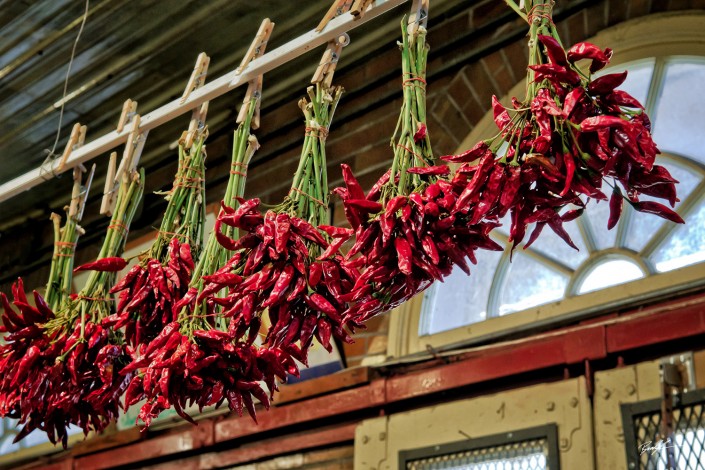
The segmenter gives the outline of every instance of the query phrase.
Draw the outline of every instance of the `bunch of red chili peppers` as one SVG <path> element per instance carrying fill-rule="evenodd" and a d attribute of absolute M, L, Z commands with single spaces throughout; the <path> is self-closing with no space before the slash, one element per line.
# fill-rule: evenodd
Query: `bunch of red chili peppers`
<path fill-rule="evenodd" d="M 101 326 L 101 321 L 111 313 L 109 289 L 115 282 L 114 273 L 125 266 L 123 259 L 118 257 L 123 252 L 126 235 L 142 194 L 144 174 L 135 172 L 123 177 L 119 188 L 116 207 L 97 261 L 73 270 L 88 269 L 92 271 L 83 289 L 60 304 L 56 311 L 52 311 L 39 295 L 35 294 L 36 307 L 29 306 L 20 281 L 13 287 L 14 303 L 22 313 L 16 314 L 2 295 L 9 334 L 4 339 L 8 342 L 2 349 L 2 368 L 6 371 L 0 384 L 0 389 L 4 396 L 2 412 L 6 415 L 18 418 L 23 427 L 15 440 L 21 439 L 36 428 L 46 432 L 51 442 L 59 440 L 66 446 L 68 425 L 78 425 L 86 434 L 89 430 L 100 431 L 117 418 L 119 410 L 119 398 L 125 390 L 128 379 L 119 372 L 129 361 L 130 356 L 119 333 Z"/>
<path fill-rule="evenodd" d="M 351 236 L 351 231 L 323 225 L 328 222 L 328 198 L 325 151 L 325 141 L 334 111 L 342 93 L 342 88 L 319 83 L 308 89 L 310 101 L 303 99 L 299 103 L 306 120 L 306 132 L 299 165 L 290 192 L 282 203 L 262 214 L 259 199 L 244 200 L 236 210 L 224 206 L 217 222 L 215 231 L 224 247 L 236 252 L 221 271 L 210 277 L 208 291 L 214 292 L 228 286 L 227 296 L 212 299 L 223 307 L 223 316 L 230 319 L 230 330 L 237 338 L 249 330 L 251 336 L 260 329 L 262 313 L 268 311 L 270 323 L 264 342 L 270 347 L 279 348 L 305 364 L 308 350 L 314 337 L 329 351 L 331 335 L 344 340 L 351 340 L 344 327 L 343 314 L 347 306 L 339 297 L 353 286 L 357 272 L 345 266 L 338 249 Z M 236 241 L 222 234 L 220 228 L 224 225 L 247 231 L 247 235 Z"/>
<path fill-rule="evenodd" d="M 276 377 L 284 380 L 287 373 L 298 374 L 298 369 L 289 355 L 275 348 L 261 348 L 254 345 L 258 330 L 254 328 L 245 340 L 229 332 L 227 324 L 220 312 L 221 308 L 210 295 L 215 292 L 208 284 L 214 279 L 223 279 L 218 271 L 223 270 L 229 252 L 218 243 L 218 236 L 236 237 L 234 230 L 222 235 L 219 227 L 209 237 L 202 255 L 196 266 L 189 266 L 193 271 L 187 291 L 179 290 L 180 296 L 171 298 L 173 321 L 168 323 L 156 337 L 142 343 L 134 352 L 132 362 L 125 370 L 134 373 L 125 394 L 125 409 L 141 400 L 146 400 L 137 417 L 147 425 L 164 410 L 173 407 L 183 419 L 192 420 L 184 409 L 194 403 L 201 407 L 213 405 L 220 406 L 226 399 L 230 408 L 240 413 L 245 409 L 255 418 L 254 398 L 269 407 L 269 398 L 258 382 L 264 381 L 271 394 L 276 390 Z M 258 146 L 256 139 L 250 133 L 250 126 L 256 106 L 255 99 L 243 105 L 248 107 L 247 117 L 235 132 L 231 173 L 224 200 L 237 201 L 244 191 L 244 180 L 250 158 Z"/>
<path fill-rule="evenodd" d="M 650 122 L 642 106 L 634 97 L 616 88 L 626 80 L 627 72 L 609 74 L 596 78 L 592 75 L 607 66 L 612 54 L 610 48 L 602 50 L 590 43 L 578 43 L 566 51 L 561 44 L 551 16 L 553 0 L 525 1 L 526 14 L 512 0 L 507 0 L 508 4 L 530 23 L 529 67 L 526 98 L 522 103 L 514 99 L 510 108 L 506 108 L 493 96 L 494 119 L 500 131 L 497 137 L 480 143 L 465 156 L 456 156 L 455 160 L 469 162 L 483 155 L 480 166 L 493 164 L 490 159 L 497 159 L 496 165 L 504 166 L 505 174 L 500 184 L 509 188 L 519 187 L 513 202 L 510 237 L 515 246 L 523 240 L 529 224 L 536 224 L 526 246 L 534 242 L 546 224 L 571 246 L 576 248 L 562 224 L 581 215 L 586 204 L 591 198 L 597 201 L 609 199 L 602 190 L 603 182 L 611 187 L 609 229 L 613 228 L 620 218 L 624 199 L 637 211 L 651 213 L 675 222 L 684 223 L 680 216 L 664 205 L 653 201 L 640 201 L 641 194 L 666 199 L 672 207 L 677 201 L 674 179 L 664 167 L 655 164 L 655 157 L 659 152 L 650 135 Z M 590 60 L 589 70 L 585 71 L 576 65 L 582 60 Z"/>
<path fill-rule="evenodd" d="M 404 99 L 393 141 L 394 157 L 391 168 L 366 195 L 347 166 L 342 166 L 346 188 L 336 188 L 335 192 L 342 197 L 346 216 L 355 232 L 355 242 L 346 255 L 348 268 L 360 268 L 361 272 L 352 289 L 339 298 L 350 303 L 345 315 L 346 321 L 358 327 L 374 315 L 395 307 L 449 274 L 455 264 L 469 273 L 467 259 L 476 263 L 475 249 L 502 250 L 487 235 L 496 224 L 488 222 L 478 215 L 477 208 L 483 204 L 493 205 L 499 197 L 498 191 L 486 191 L 480 196 L 479 177 L 469 182 L 466 174 L 473 169 L 457 173 L 450 181 L 450 169 L 445 165 L 435 165 L 426 125 L 425 86 L 425 72 L 428 47 L 425 41 L 426 30 L 420 26 L 409 33 L 406 22 L 402 22 L 402 60 Z"/>
<path fill-rule="evenodd" d="M 201 133 L 190 148 L 185 148 L 182 140 L 179 145 L 179 163 L 171 190 L 166 193 L 167 205 L 156 239 L 148 251 L 141 256 L 141 260 L 111 289 L 111 293 L 120 293 L 116 313 L 108 317 L 102 324 L 117 329 L 123 329 L 126 342 L 134 347 L 150 341 L 160 333 L 166 325 L 177 319 L 173 306 L 187 291 L 194 267 L 194 259 L 199 257 L 204 236 L 203 225 L 206 210 L 204 178 L 205 170 L 205 134 Z"/>

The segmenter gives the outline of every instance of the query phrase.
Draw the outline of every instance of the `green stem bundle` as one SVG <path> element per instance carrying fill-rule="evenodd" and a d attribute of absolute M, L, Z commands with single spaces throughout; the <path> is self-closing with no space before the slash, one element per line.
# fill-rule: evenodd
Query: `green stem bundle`
<path fill-rule="evenodd" d="M 97 322 L 111 314 L 112 296 L 109 292 L 115 281 L 116 273 L 105 271 L 91 271 L 83 289 L 79 292 L 75 298 L 62 306 L 56 314 L 56 318 L 47 323 L 47 328 L 50 332 L 62 328 L 70 328 L 79 317 L 83 330 L 87 321 Z M 119 186 L 116 207 L 109 223 L 105 238 L 97 259 L 120 256 L 124 250 L 127 234 L 132 220 L 135 214 L 144 189 L 144 169 L 139 172 L 134 171 L 129 175 L 125 175 Z"/>
<path fill-rule="evenodd" d="M 155 259 L 162 262 L 166 259 L 169 243 L 175 237 L 182 243 L 189 243 L 193 260 L 199 259 L 204 239 L 204 221 L 206 210 L 205 186 L 204 182 L 206 153 L 205 144 L 206 135 L 202 132 L 189 149 L 185 148 L 183 142 L 179 141 L 179 159 L 177 172 L 174 179 L 172 189 L 167 192 L 165 198 L 168 202 L 156 239 L 144 259 Z"/>
<path fill-rule="evenodd" d="M 402 57 L 403 87 L 403 101 L 396 128 L 390 143 L 394 153 L 390 181 L 384 188 L 381 200 L 383 204 L 388 200 L 397 195 L 407 195 L 422 183 L 420 175 L 406 173 L 408 169 L 414 167 L 423 167 L 433 165 L 433 155 L 429 136 L 426 130 L 426 66 L 429 47 L 426 41 L 426 29 L 420 25 L 413 34 L 408 34 L 406 19 L 402 19 L 402 39 L 400 46 Z M 415 139 L 418 132 L 422 134 Z"/>

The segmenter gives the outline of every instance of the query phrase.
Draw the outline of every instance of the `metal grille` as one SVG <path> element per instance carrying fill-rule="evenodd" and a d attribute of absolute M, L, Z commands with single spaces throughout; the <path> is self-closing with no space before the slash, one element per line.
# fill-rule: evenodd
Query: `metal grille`
<path fill-rule="evenodd" d="M 680 404 L 673 409 L 673 424 L 674 434 L 672 438 L 664 438 L 661 434 L 661 403 L 659 399 L 635 404 L 622 405 L 626 450 L 630 469 L 647 470 L 705 470 L 705 391 L 697 391 L 684 394 Z M 673 460 L 669 466 L 668 451 L 673 450 Z"/>
<path fill-rule="evenodd" d="M 548 448 L 546 439 L 535 440 L 468 451 L 459 453 L 455 453 L 408 462 L 406 468 L 410 470 L 434 470 L 438 469 L 471 470 L 547 470 L 547 460 Z"/>
<path fill-rule="evenodd" d="M 558 470 L 557 434 L 555 425 L 553 425 L 463 441 L 420 449 L 400 452 L 400 470 L 438 470 L 443 469 L 462 470 Z"/>

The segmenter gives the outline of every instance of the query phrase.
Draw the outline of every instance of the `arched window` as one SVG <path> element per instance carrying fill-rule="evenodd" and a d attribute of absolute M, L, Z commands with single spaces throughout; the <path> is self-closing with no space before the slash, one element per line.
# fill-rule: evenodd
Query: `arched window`
<path fill-rule="evenodd" d="M 436 347 L 459 343 L 468 343 L 546 325 L 558 319 L 574 318 L 656 296 L 669 294 L 702 281 L 705 268 L 705 142 L 705 50 L 672 44 L 647 47 L 649 31 L 658 31 L 662 21 L 675 21 L 672 17 L 651 19 L 635 26 L 641 33 L 642 45 L 637 44 L 640 36 L 606 32 L 604 43 L 620 51 L 619 41 L 628 38 L 628 60 L 604 72 L 629 70 L 628 79 L 622 87 L 642 102 L 652 120 L 654 138 L 662 153 L 657 160 L 679 181 L 677 210 L 686 221 L 686 225 L 677 225 L 655 216 L 637 213 L 627 206 L 619 224 L 609 232 L 606 228 L 609 211 L 607 202 L 589 204 L 583 217 L 564 225 L 580 251 L 573 250 L 551 231 L 545 231 L 529 249 L 516 248 L 510 263 L 510 251 L 480 253 L 470 276 L 457 269 L 444 283 L 438 283 L 404 309 L 411 320 L 396 319 L 409 339 L 391 338 L 393 355 L 422 351 L 425 345 Z M 466 146 L 494 132 L 490 118 L 485 117 L 465 142 Z M 505 225 L 493 232 L 493 239 L 508 247 L 508 216 Z M 510 95 L 522 96 L 518 85 Z M 677 55 L 686 50 L 690 55 Z M 416 318 L 418 330 L 413 332 Z"/>

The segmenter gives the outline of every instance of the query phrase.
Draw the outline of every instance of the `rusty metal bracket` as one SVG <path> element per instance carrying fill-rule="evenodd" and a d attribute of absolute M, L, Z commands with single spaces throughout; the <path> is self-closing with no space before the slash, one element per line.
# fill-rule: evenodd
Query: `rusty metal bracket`
<path fill-rule="evenodd" d="M 674 424 L 673 408 L 679 406 L 681 393 L 695 388 L 693 359 L 692 352 L 665 358 L 661 360 L 660 368 L 661 390 L 661 420 L 660 439 L 666 442 L 674 442 Z M 677 468 L 675 455 L 674 446 L 666 446 L 664 449 L 666 453 L 668 468 L 673 469 Z"/>

